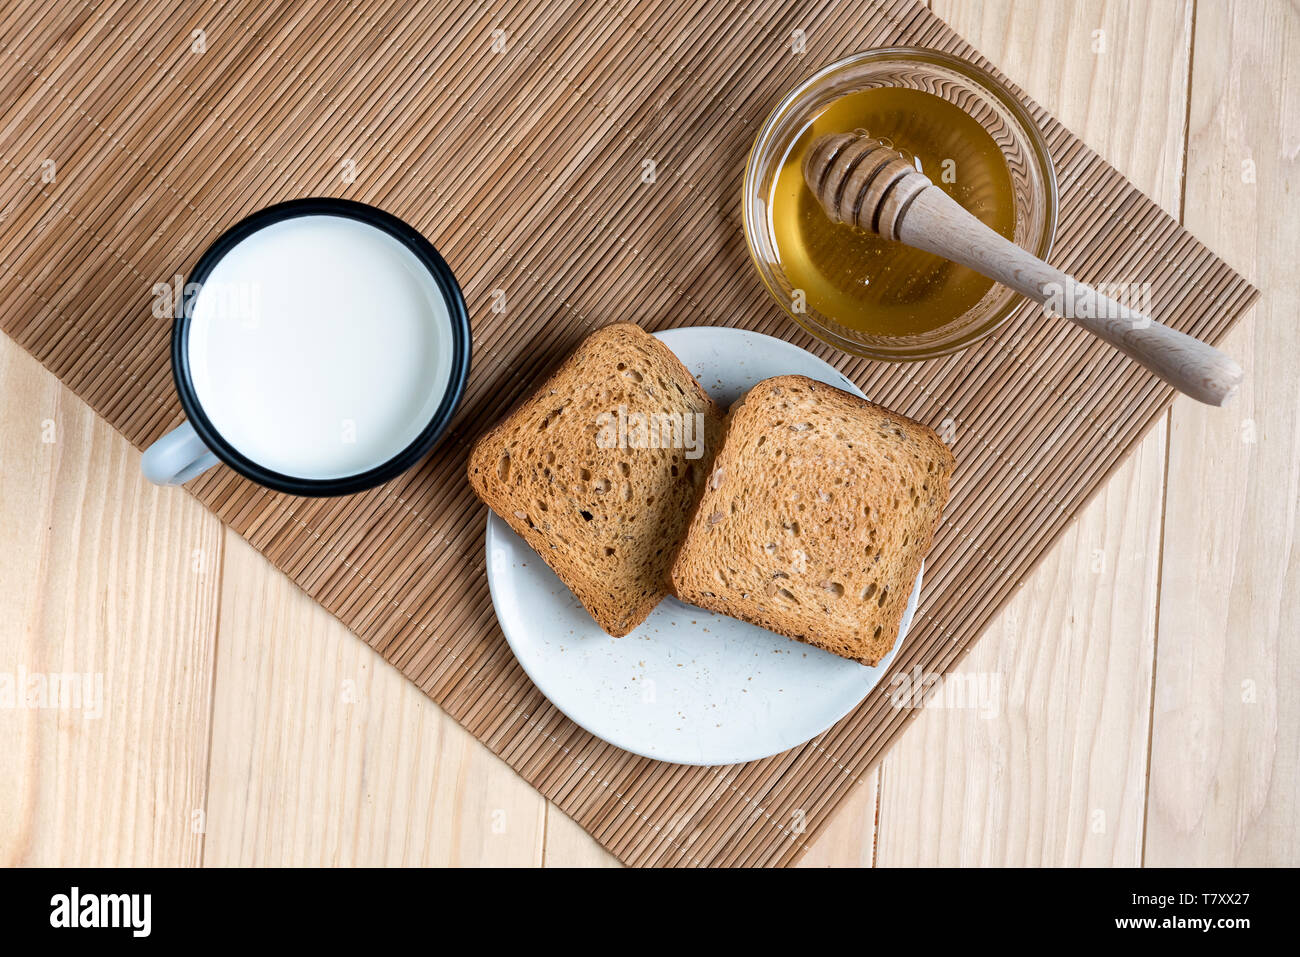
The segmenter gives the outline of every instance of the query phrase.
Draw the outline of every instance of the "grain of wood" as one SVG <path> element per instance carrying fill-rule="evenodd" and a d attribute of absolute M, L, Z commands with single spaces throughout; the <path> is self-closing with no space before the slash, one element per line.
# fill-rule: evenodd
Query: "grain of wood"
<path fill-rule="evenodd" d="M 547 802 L 417 689 L 231 531 L 227 533 L 213 716 L 206 866 L 289 866 L 540 865 Z"/>
<path fill-rule="evenodd" d="M 175 866 L 198 864 L 203 848 L 202 824 L 223 530 L 214 517 L 189 497 L 170 495 L 139 481 L 139 453 L 15 343 L 0 337 L 0 622 L 0 681 L 18 693 L 0 711 L 0 865 Z M 19 680 L 22 674 L 39 677 L 39 686 Z"/>
<path fill-rule="evenodd" d="M 1265 286 L 1260 306 L 1226 341 L 1248 372 L 1242 400 L 1228 415 L 1211 415 L 1183 401 L 1173 405 L 1155 684 L 1145 863 L 1156 866 L 1295 866 L 1300 863 L 1300 737 L 1300 643 L 1300 528 L 1296 516 L 1300 493 L 1300 379 L 1295 375 L 1300 336 L 1294 314 L 1300 291 L 1293 255 L 1300 244 L 1296 193 L 1299 83 L 1295 67 L 1300 38 L 1300 14 L 1290 5 L 1199 0 L 1197 10 L 1190 108 L 1186 217 L 1190 227 L 1225 251 L 1230 262 Z"/>

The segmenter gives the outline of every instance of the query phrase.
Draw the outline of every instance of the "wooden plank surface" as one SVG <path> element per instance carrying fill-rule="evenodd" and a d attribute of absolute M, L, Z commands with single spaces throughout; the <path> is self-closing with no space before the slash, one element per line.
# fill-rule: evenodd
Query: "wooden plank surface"
<path fill-rule="evenodd" d="M 224 531 L 219 521 L 190 497 L 152 487 L 139 478 L 139 453 L 16 344 L 0 336 L 0 865 L 194 865 L 201 861 L 216 634 Z"/>
<path fill-rule="evenodd" d="M 1229 348 L 1251 355 L 1251 394 L 1229 423 L 1188 403 L 1176 405 L 1172 438 L 1159 426 L 1091 505 L 955 674 L 961 680 L 1000 679 L 998 713 L 982 718 L 980 709 L 927 709 L 842 807 L 804 864 L 1137 862 L 1164 863 L 1297 863 L 1297 766 L 1295 504 L 1297 499 L 1296 338 L 1281 305 L 1296 302 L 1294 273 L 1279 260 L 1296 247 L 1294 195 L 1272 203 L 1256 192 L 1294 178 L 1296 33 L 1293 12 L 1197 0 L 1193 48 L 1191 3 L 934 2 L 935 10 L 1173 214 L 1180 210 L 1189 49 L 1192 94 L 1187 193 L 1191 229 L 1265 288 L 1265 304 Z M 0 621 L 0 670 L 105 670 L 106 718 L 80 721 L 65 711 L 0 710 L 0 863 L 510 863 L 555 866 L 615 863 L 607 852 L 187 495 L 155 491 L 138 479 L 138 454 L 11 341 L 0 336 Z M 1268 97 L 1242 79 L 1244 66 L 1282 79 Z M 1166 438 L 1171 460 L 1163 548 L 1160 536 Z M 1243 151 L 1258 164 L 1257 184 L 1239 182 Z M 56 420 L 55 448 L 42 448 L 39 425 Z M 1106 30 L 1107 53 L 1092 54 L 1093 30 Z M 1151 794 L 1144 773 L 1150 727 Z M 1237 442 L 1251 421 L 1255 442 Z M 1154 657 L 1156 709 L 1149 700 Z"/>
<path fill-rule="evenodd" d="M 1300 284 L 1294 257 L 1300 248 L 1298 149 L 1300 145 L 1300 13 L 1293 4 L 1198 0 L 1190 111 L 1186 215 L 1188 225 L 1261 286 L 1262 300 L 1226 343 L 1247 370 L 1243 395 L 1236 405 L 1218 416 L 1189 402 L 1176 402 L 1172 411 L 1145 861 L 1155 865 L 1297 865 L 1300 861 L 1300 629 L 1300 416 L 1300 327 L 1295 320 Z"/>

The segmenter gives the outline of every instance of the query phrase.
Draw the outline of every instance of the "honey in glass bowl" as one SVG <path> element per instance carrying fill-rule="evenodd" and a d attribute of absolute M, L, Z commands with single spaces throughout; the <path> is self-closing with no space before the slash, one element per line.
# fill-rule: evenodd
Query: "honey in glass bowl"
<path fill-rule="evenodd" d="M 976 306 L 988 293 L 994 281 L 968 268 L 843 223 L 832 222 L 803 180 L 802 161 L 813 143 L 825 134 L 864 131 L 897 149 L 950 196 L 993 230 L 1014 241 L 1016 204 L 1010 173 L 1002 149 L 983 126 L 959 107 L 929 92 L 899 87 L 881 87 L 849 93 L 832 102 L 802 130 L 788 152 L 772 185 L 768 208 L 777 258 L 793 289 L 803 291 L 807 304 L 851 330 L 873 336 L 915 336 L 935 330 Z"/>
<path fill-rule="evenodd" d="M 777 103 L 756 136 L 746 166 L 742 190 L 744 232 L 752 263 L 774 300 L 796 323 L 821 340 L 852 354 L 890 361 L 926 359 L 960 350 L 990 334 L 1012 316 L 1023 299 L 1011 289 L 938 257 L 830 221 L 803 182 L 801 164 L 808 147 L 824 133 L 865 131 L 909 155 L 934 183 L 986 224 L 1041 259 L 1049 257 L 1055 230 L 1058 200 L 1053 163 L 1041 131 L 1013 88 L 980 66 L 934 49 L 894 47 L 864 51 L 827 65 L 795 86 Z"/>

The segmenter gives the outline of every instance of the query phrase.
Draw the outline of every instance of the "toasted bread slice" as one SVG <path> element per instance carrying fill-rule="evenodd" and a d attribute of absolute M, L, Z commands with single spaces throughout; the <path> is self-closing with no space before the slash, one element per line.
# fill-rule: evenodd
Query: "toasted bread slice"
<path fill-rule="evenodd" d="M 668 570 L 721 435 L 722 412 L 667 346 L 632 323 L 617 323 L 592 332 L 536 392 L 475 443 L 468 464 L 468 478 L 476 494 L 543 558 L 607 633 L 622 637 L 642 622 L 667 593 Z"/>
<path fill-rule="evenodd" d="M 893 646 L 910 593 L 947 499 L 955 459 L 932 429 L 835 388 L 801 376 L 784 376 L 761 381 L 729 412 L 723 441 L 671 573 L 673 592 L 684 601 L 756 624 L 865 664 L 875 664 Z"/>

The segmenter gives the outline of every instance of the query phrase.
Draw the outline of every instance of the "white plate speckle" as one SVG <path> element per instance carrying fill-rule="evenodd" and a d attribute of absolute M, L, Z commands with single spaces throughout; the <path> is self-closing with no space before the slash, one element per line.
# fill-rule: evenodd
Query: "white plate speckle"
<path fill-rule="evenodd" d="M 888 654 L 877 667 L 866 667 L 751 625 L 668 598 L 631 634 L 615 639 L 604 633 L 538 555 L 493 514 L 489 517 L 486 539 L 488 577 L 495 610 L 509 644 L 529 677 L 564 714 L 593 734 L 628 751 L 669 762 L 715 766 L 755 760 L 795 747 L 821 734 L 856 706 L 880 680 L 895 652 Z M 693 327 L 657 333 L 724 408 L 760 380 L 783 374 L 801 374 L 860 395 L 861 391 L 829 364 L 783 340 L 748 331 L 714 327 Z M 919 574 L 904 614 L 895 651 L 904 641 L 919 598 L 922 578 Z"/>

